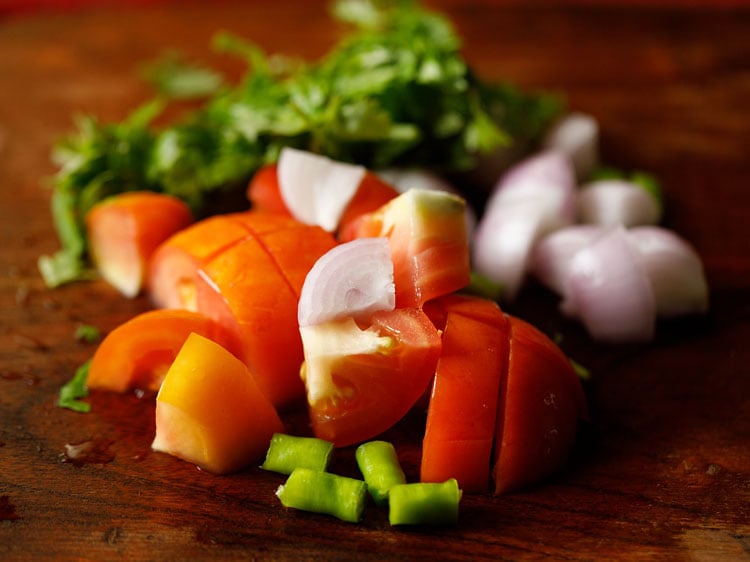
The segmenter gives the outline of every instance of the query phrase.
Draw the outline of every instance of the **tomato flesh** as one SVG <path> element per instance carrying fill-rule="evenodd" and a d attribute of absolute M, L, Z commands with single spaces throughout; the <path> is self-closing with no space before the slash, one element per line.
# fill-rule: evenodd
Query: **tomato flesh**
<path fill-rule="evenodd" d="M 356 326 L 352 320 L 334 321 L 340 324 L 333 327 L 324 324 L 304 328 L 305 358 L 304 374 L 308 393 L 308 406 L 313 430 L 316 436 L 331 441 L 338 447 L 357 443 L 371 438 L 390 428 L 404 416 L 425 390 L 434 373 L 441 348 L 439 333 L 424 312 L 418 309 L 409 308 L 374 313 L 367 327 Z M 332 330 L 332 337 L 319 337 L 322 330 Z M 327 345 L 322 340 L 335 343 Z"/>

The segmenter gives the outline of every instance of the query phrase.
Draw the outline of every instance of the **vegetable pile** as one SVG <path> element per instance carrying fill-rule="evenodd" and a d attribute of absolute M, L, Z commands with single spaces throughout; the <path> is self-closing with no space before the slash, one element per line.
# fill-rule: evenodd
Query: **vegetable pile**
<path fill-rule="evenodd" d="M 391 523 L 454 523 L 461 493 L 505 493 L 537 483 L 561 468 L 572 450 L 579 421 L 588 415 L 585 397 L 571 360 L 540 330 L 499 308 L 511 305 L 529 276 L 561 295 L 561 311 L 581 320 L 593 339 L 614 342 L 652 339 L 657 318 L 705 312 L 709 296 L 699 256 L 680 236 L 658 226 L 662 206 L 656 184 L 648 175 L 616 176 L 599 168 L 596 120 L 577 112 L 560 117 L 556 101 L 479 81 L 459 55 L 459 41 L 446 20 L 412 5 L 362 12 L 351 1 L 338 3 L 339 15 L 357 16 L 359 30 L 319 63 L 278 72 L 257 47 L 223 35 L 218 44 L 246 56 L 253 70 L 237 89 L 223 88 L 188 120 L 157 131 L 148 126 L 162 100 L 144 106 L 122 125 L 101 126 L 89 119 L 67 143 L 51 204 L 63 249 L 39 261 L 46 280 L 53 285 L 86 276 L 88 265 L 127 298 L 145 293 L 155 307 L 111 331 L 61 394 L 61 404 L 84 412 L 89 405 L 79 399 L 89 390 L 156 392 L 154 448 L 220 475 L 266 461 L 262 467 L 290 475 L 276 493 L 284 506 L 327 513 L 348 521 L 361 520 L 365 489 L 379 506 L 388 503 Z M 501 174 L 479 214 L 441 173 L 470 170 L 491 152 L 510 143 L 539 147 Z M 393 450 L 376 439 L 414 408 L 427 408 L 418 483 L 406 484 Z M 354 446 L 364 482 L 325 472 L 332 449 Z M 245 192 L 249 204 L 230 213 L 206 216 L 206 204 L 231 188 Z M 310 436 L 286 436 L 285 414 L 303 406 L 309 414 Z M 477 296 L 479 283 L 499 287 L 499 299 Z"/>

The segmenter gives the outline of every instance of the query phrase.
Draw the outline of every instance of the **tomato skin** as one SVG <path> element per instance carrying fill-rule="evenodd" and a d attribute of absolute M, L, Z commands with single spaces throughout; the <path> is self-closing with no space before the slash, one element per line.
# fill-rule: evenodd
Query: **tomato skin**
<path fill-rule="evenodd" d="M 193 223 L 192 213 L 186 204 L 175 197 L 149 191 L 134 191 L 120 194 L 106 199 L 94 205 L 85 218 L 89 251 L 93 263 L 103 278 L 125 296 L 131 298 L 138 295 L 146 282 L 147 261 L 159 245 L 173 234 Z"/>
<path fill-rule="evenodd" d="M 439 333 L 422 310 L 413 308 L 378 312 L 371 317 L 368 329 L 374 330 L 377 334 L 391 338 L 393 343 L 389 349 L 374 353 L 347 355 L 341 356 L 329 374 L 340 392 L 336 395 L 325 397 L 308 404 L 313 431 L 317 437 L 330 441 L 339 447 L 361 442 L 376 436 L 396 424 L 409 410 L 423 393 L 431 380 L 440 354 L 441 344 Z"/>
<path fill-rule="evenodd" d="M 191 311 L 165 309 L 145 312 L 118 326 L 102 340 L 92 359 L 87 380 L 87 387 L 122 393 L 134 389 L 157 391 L 165 374 L 190 332 L 195 332 L 216 342 L 236 354 L 240 352 L 239 342 L 233 334 L 221 325 L 200 314 Z"/>
<path fill-rule="evenodd" d="M 318 227 L 304 225 L 286 217 L 260 214 L 246 214 L 242 219 L 249 232 L 246 236 L 204 262 L 196 277 L 196 301 L 198 310 L 231 330 L 242 343 L 241 356 L 257 379 L 261 389 L 277 407 L 284 407 L 304 398 L 304 386 L 298 373 L 303 360 L 302 344 L 297 326 L 297 305 L 304 277 L 317 259 L 337 244 L 332 236 Z"/>
<path fill-rule="evenodd" d="M 507 364 L 509 345 L 508 321 L 495 302 L 475 297 L 452 295 L 427 303 L 431 318 L 442 328 L 442 353 L 438 362 L 430 399 L 422 451 L 421 470 L 421 482 L 442 482 L 455 477 L 461 489 L 468 493 L 487 491 L 489 487 L 491 458 L 495 432 L 500 385 Z"/>
<path fill-rule="evenodd" d="M 506 380 L 501 388 L 500 407 L 496 432 L 497 438 L 494 469 L 495 493 L 499 494 L 515 490 L 540 481 L 549 476 L 564 465 L 574 444 L 578 420 L 586 416 L 586 402 L 580 382 L 569 360 L 551 340 L 533 326 L 515 317 L 508 316 L 510 327 L 510 349 Z"/>
<path fill-rule="evenodd" d="M 259 389 L 254 378 L 243 363 L 217 343 L 193 333 L 186 340 L 168 371 L 156 399 L 156 435 L 152 446 L 154 450 L 165 452 L 194 463 L 207 471 L 222 474 L 235 471 L 259 460 L 267 449 L 273 434 L 284 430 L 284 426 L 272 405 Z"/>

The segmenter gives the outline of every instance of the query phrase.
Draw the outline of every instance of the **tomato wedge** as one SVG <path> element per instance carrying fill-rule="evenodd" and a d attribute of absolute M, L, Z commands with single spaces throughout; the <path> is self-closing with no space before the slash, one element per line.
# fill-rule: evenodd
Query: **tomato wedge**
<path fill-rule="evenodd" d="M 359 326 L 350 318 L 301 328 L 305 354 L 303 373 L 306 385 L 310 418 L 315 435 L 332 442 L 339 447 L 354 444 L 371 438 L 390 428 L 402 418 L 424 392 L 433 376 L 441 348 L 440 334 L 423 311 L 414 307 L 373 313 L 368 326 Z"/>
<path fill-rule="evenodd" d="M 176 197 L 148 191 L 134 191 L 113 196 L 95 204 L 86 216 L 87 240 L 92 261 L 102 277 L 125 296 L 131 298 L 139 294 L 146 280 L 148 260 L 159 245 L 168 238 L 193 222 L 192 214 L 188 206 Z"/>
<path fill-rule="evenodd" d="M 553 342 L 535 327 L 517 318 L 509 316 L 510 336 L 510 349 L 506 379 L 502 385 L 499 413 L 496 432 L 497 438 L 494 470 L 495 492 L 499 494 L 518 489 L 537 482 L 552 474 L 563 466 L 574 444 L 578 420 L 586 417 L 586 402 L 580 382 L 569 360 Z"/>
<path fill-rule="evenodd" d="M 120 325 L 108 334 L 98 347 L 91 361 L 87 382 L 88 388 L 122 392 L 134 389 L 157 391 L 170 365 L 190 333 L 197 333 L 216 342 L 235 354 L 239 353 L 239 342 L 233 334 L 222 325 L 196 312 L 165 309 L 145 312 Z"/>
<path fill-rule="evenodd" d="M 279 214 L 290 217 L 292 216 L 282 198 L 278 181 L 277 164 L 265 165 L 257 171 L 250 181 L 247 190 L 247 197 L 255 211 Z"/>
<path fill-rule="evenodd" d="M 442 330 L 442 353 L 438 362 L 430 399 L 422 451 L 421 480 L 427 482 L 442 482 L 455 477 L 461 489 L 467 492 L 483 492 L 489 489 L 491 459 L 496 423 L 500 384 L 507 362 L 509 345 L 508 321 L 495 302 L 475 297 L 452 295 L 428 303 L 428 313 Z"/>
<path fill-rule="evenodd" d="M 470 280 L 469 249 L 466 230 L 465 201 L 456 195 L 432 190 L 411 189 L 390 201 L 376 211 L 363 216 L 340 238 L 343 242 L 362 237 L 385 237 L 389 239 L 394 267 L 394 277 L 397 307 L 420 307 L 430 299 L 449 294 L 466 286 Z"/>
<path fill-rule="evenodd" d="M 292 219 L 278 215 L 249 213 L 242 217 L 249 234 L 205 261 L 198 271 L 195 284 L 197 309 L 233 331 L 242 343 L 242 357 L 258 380 L 261 389 L 277 407 L 284 407 L 304 397 L 304 386 L 298 373 L 303 360 L 302 344 L 297 326 L 297 305 L 304 278 L 317 259 L 337 244 L 332 236 L 318 227 L 304 225 Z"/>

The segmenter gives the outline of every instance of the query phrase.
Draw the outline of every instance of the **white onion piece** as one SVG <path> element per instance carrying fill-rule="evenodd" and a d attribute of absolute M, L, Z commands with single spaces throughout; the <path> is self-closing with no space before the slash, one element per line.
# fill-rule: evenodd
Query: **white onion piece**
<path fill-rule="evenodd" d="M 546 148 L 559 150 L 568 155 L 574 165 L 577 177 L 582 178 L 588 177 L 598 164 L 599 160 L 599 127 L 595 118 L 590 115 L 578 112 L 573 112 L 561 118 L 546 134 L 542 144 Z"/>
<path fill-rule="evenodd" d="M 628 181 L 616 179 L 594 181 L 582 187 L 578 196 L 578 217 L 581 222 L 606 226 L 614 226 L 620 224 L 626 227 L 642 225 L 654 225 L 660 222 L 662 214 L 661 206 L 655 197 L 640 186 Z"/>
<path fill-rule="evenodd" d="M 532 253 L 529 269 L 531 274 L 541 283 L 561 296 L 564 296 L 565 286 L 571 260 L 577 252 L 591 243 L 607 231 L 604 228 L 596 225 L 572 225 L 553 232 L 542 238 L 535 246 Z"/>
<path fill-rule="evenodd" d="M 576 253 L 570 263 L 565 292 L 566 297 L 561 307 L 564 312 L 579 318 L 593 339 L 615 343 L 651 341 L 654 334 L 656 318 L 656 308 L 653 290 L 639 253 L 623 227 L 616 227 Z"/>
<path fill-rule="evenodd" d="M 336 229 L 346 208 L 356 193 L 366 172 L 365 167 L 335 161 L 323 156 L 292 148 L 284 147 L 281 152 L 278 163 L 278 173 L 280 193 L 288 209 L 296 219 L 306 224 L 317 225 L 330 232 Z"/>
<path fill-rule="evenodd" d="M 650 226 L 632 228 L 628 234 L 641 256 L 642 262 L 649 276 L 656 300 L 657 315 L 667 318 L 685 315 L 704 313 L 709 309 L 709 291 L 702 262 L 698 254 L 690 244 L 673 232 L 663 228 Z"/>
<path fill-rule="evenodd" d="M 546 151 L 525 159 L 514 166 L 499 179 L 485 207 L 485 215 L 492 212 L 494 207 L 506 205 L 524 200 L 536 200 L 538 205 L 545 209 L 544 218 L 542 225 L 544 231 L 550 231 L 575 221 L 577 189 L 574 170 L 568 157 L 559 151 Z"/>
<path fill-rule="evenodd" d="M 336 246 L 321 257 L 313 266 L 306 277 L 301 291 L 298 307 L 298 322 L 301 327 L 320 324 L 328 321 L 346 317 L 361 318 L 380 310 L 393 310 L 395 306 L 395 294 L 393 266 L 388 238 L 361 238 Z"/>
<path fill-rule="evenodd" d="M 511 301 L 517 296 L 525 277 L 532 249 L 542 230 L 541 226 L 544 220 L 545 209 L 534 200 L 530 200 L 495 208 L 493 214 L 483 217 L 474 235 L 472 247 L 472 261 L 475 270 L 502 287 L 502 300 Z"/>
<path fill-rule="evenodd" d="M 439 176 L 427 170 L 419 168 L 389 168 L 377 172 L 378 176 L 396 189 L 399 193 L 403 193 L 408 190 L 413 189 L 420 189 L 447 192 L 464 197 L 462 193 L 451 184 Z M 467 203 L 466 208 L 466 222 L 467 232 L 470 236 L 476 227 L 477 220 L 476 213 Z"/>
<path fill-rule="evenodd" d="M 525 277 L 530 259 L 530 254 L 537 240 L 548 233 L 571 223 L 575 215 L 576 186 L 572 165 L 566 156 L 559 152 L 549 151 L 526 159 L 509 170 L 499 181 L 485 208 L 485 212 L 472 238 L 472 259 L 475 270 L 503 287 L 502 298 L 507 301 L 515 299 Z"/>

